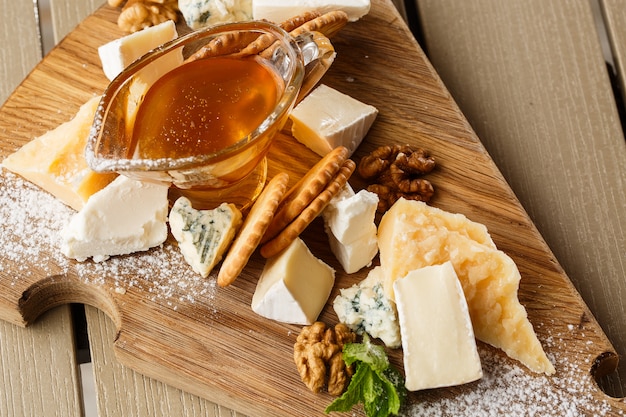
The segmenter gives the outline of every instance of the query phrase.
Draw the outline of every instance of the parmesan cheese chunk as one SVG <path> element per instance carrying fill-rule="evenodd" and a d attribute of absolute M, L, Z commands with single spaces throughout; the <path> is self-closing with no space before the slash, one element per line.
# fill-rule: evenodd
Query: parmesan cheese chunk
<path fill-rule="evenodd" d="M 107 173 L 103 174 L 92 171 L 85 160 L 84 151 L 100 98 L 98 95 L 83 104 L 73 118 L 26 144 L 14 153 L 8 156 L 2 163 L 4 168 L 21 176 L 48 192 L 67 205 L 78 211 L 82 208 L 90 196 L 103 188 L 117 177 L 116 173 Z"/>
<path fill-rule="evenodd" d="M 526 311 L 517 298 L 517 293 L 521 276 L 513 260 L 495 247 L 484 226 L 468 220 L 465 216 L 449 213 L 417 201 L 411 201 L 401 198 L 382 217 L 378 230 L 380 260 L 385 276 L 385 291 L 394 300 L 393 283 L 415 269 L 450 261 L 463 287 L 476 337 L 481 340 L 503 350 L 508 356 L 521 362 L 534 372 L 552 374 L 556 371 L 547 357 L 527 317 Z"/>
<path fill-rule="evenodd" d="M 405 277 L 395 280 L 394 285 L 403 351 L 404 370 L 406 375 L 405 384 L 407 390 L 412 391 L 465 384 L 480 379 L 483 375 L 467 304 L 458 278 L 450 262 L 446 262 L 440 265 L 426 267 L 409 272 Z"/>
<path fill-rule="evenodd" d="M 349 96 L 322 84 L 317 87 L 294 108 L 289 116 L 292 122 L 292 133 L 294 138 L 322 157 L 338 146 L 345 146 L 351 155 L 361 143 L 377 116 L 378 111 L 375 107 L 363 103 Z"/>

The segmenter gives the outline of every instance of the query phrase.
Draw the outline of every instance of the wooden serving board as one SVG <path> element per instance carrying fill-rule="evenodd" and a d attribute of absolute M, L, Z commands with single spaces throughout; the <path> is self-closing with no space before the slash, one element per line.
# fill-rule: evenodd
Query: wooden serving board
<path fill-rule="evenodd" d="M 465 415 L 490 411 L 508 415 L 513 406 L 521 414 L 554 414 L 607 415 L 626 410 L 624 402 L 608 397 L 597 388 L 593 377 L 612 371 L 618 362 L 614 350 L 465 119 L 389 0 L 373 0 L 371 13 L 360 21 L 348 25 L 333 40 L 338 56 L 322 82 L 379 109 L 380 114 L 354 159 L 383 144 L 410 143 L 431 150 L 439 166 L 429 177 L 437 190 L 431 205 L 453 212 L 459 212 L 487 226 L 497 246 L 515 260 L 523 277 L 518 295 L 557 372 L 555 376 L 535 375 L 497 350 L 479 343 L 485 376 L 482 381 L 457 387 L 412 393 L 404 415 Z M 282 324 L 259 317 L 250 310 L 250 301 L 265 261 L 256 253 L 238 280 L 227 289 L 216 288 L 215 273 L 205 281 L 192 273 L 172 243 L 145 253 L 113 258 L 101 264 L 74 262 L 63 258 L 58 249 L 58 231 L 73 212 L 37 188 L 2 170 L 0 174 L 0 195 L 3 219 L 0 270 L 0 318 L 24 326 L 52 307 L 73 302 L 93 305 L 110 315 L 119 330 L 113 346 L 120 362 L 142 373 L 249 415 L 294 416 L 320 415 L 333 398 L 326 394 L 312 394 L 301 382 L 292 359 L 293 345 L 301 326 Z M 94 95 L 101 94 L 107 84 L 97 53 L 97 47 L 124 34 L 116 26 L 117 11 L 105 5 L 81 24 L 36 67 L 0 110 L 0 157 L 4 157 L 32 139 L 72 117 L 80 105 Z M 315 221 L 302 236 L 312 252 L 337 270 L 336 286 L 320 319 L 332 325 L 338 321 L 330 304 L 340 290 L 365 278 L 368 269 L 347 276 L 330 252 L 320 221 Z M 270 153 L 270 175 L 287 170 L 294 183 L 318 157 L 284 133 L 278 138 Z M 395 366 L 402 367 L 402 350 L 388 351 Z M 355 176 L 351 181 L 355 189 L 363 186 Z"/>

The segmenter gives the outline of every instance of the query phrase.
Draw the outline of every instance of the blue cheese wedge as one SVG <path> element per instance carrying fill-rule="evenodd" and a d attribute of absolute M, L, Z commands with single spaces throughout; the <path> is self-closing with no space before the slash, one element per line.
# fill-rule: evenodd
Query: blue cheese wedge
<path fill-rule="evenodd" d="M 174 203 L 169 215 L 170 230 L 177 241 L 184 258 L 194 271 L 206 278 L 218 262 L 222 259 L 223 255 L 231 243 L 242 222 L 242 215 L 235 205 L 224 203 L 212 210 L 197 210 L 193 208 L 190 201 L 184 197 L 180 197 Z"/>
<path fill-rule="evenodd" d="M 73 216 L 69 223 L 61 232 L 61 251 L 66 256 L 81 261 L 91 258 L 98 263 L 116 255 L 122 255 L 145 250 L 161 245 L 167 239 L 168 186 L 138 181 L 121 175 L 104 188 L 91 196 L 81 210 Z"/>
<path fill-rule="evenodd" d="M 377 229 L 374 221 L 379 197 L 374 193 L 364 190 L 355 193 L 348 183 L 340 193 L 334 197 L 322 213 L 326 232 L 332 252 L 339 261 L 346 273 L 353 273 L 371 264 L 372 260 L 378 252 Z"/>
<path fill-rule="evenodd" d="M 362 141 L 377 117 L 378 111 L 375 107 L 361 102 L 328 86 L 321 84 L 294 108 L 289 116 L 292 122 L 292 134 L 294 138 L 322 157 L 338 146 L 346 146 L 351 156 Z"/>
<path fill-rule="evenodd" d="M 355 21 L 366 15 L 369 12 L 371 5 L 369 0 L 280 0 L 253 0 L 253 16 L 255 20 L 264 19 L 277 23 L 279 23 L 308 11 L 316 11 L 321 13 L 325 13 L 337 10 L 344 11 L 348 16 L 349 21 Z"/>
<path fill-rule="evenodd" d="M 401 346 L 401 335 L 394 302 L 388 299 L 384 292 L 382 271 L 379 266 L 370 271 L 367 277 L 359 283 L 348 288 L 340 290 L 340 294 L 334 300 L 333 307 L 340 321 L 358 334 L 368 333 L 372 337 L 381 339 L 385 345 L 391 348 L 397 348 Z"/>
<path fill-rule="evenodd" d="M 327 301 L 335 281 L 335 271 L 312 254 L 302 239 L 298 238 L 285 249 L 277 255 L 268 259 L 260 277 L 251 304 L 252 310 L 261 316 L 281 322 L 294 324 L 309 325 L 316 321 Z"/>
<path fill-rule="evenodd" d="M 151 50 L 165 43 L 174 39 L 178 36 L 174 21 L 169 20 L 157 25 L 149 27 L 112 41 L 99 47 L 98 51 L 102 64 L 103 71 L 109 80 L 112 80 L 123 71 L 126 67 L 137 59 Z"/>
<path fill-rule="evenodd" d="M 467 304 L 460 282 L 451 263 L 445 263 L 414 270 L 394 282 L 394 289 L 401 331 L 406 389 L 411 391 L 459 385 L 480 379 L 483 375 Z"/>
<path fill-rule="evenodd" d="M 207 26 L 224 23 L 247 21 L 252 19 L 252 0 L 179 0 L 178 3 L 179 8 L 188 26 L 194 29 L 198 29 Z"/>

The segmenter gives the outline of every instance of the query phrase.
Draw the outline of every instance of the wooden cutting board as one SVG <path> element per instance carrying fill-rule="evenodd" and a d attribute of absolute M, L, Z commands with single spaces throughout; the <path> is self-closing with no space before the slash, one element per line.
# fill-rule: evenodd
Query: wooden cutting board
<path fill-rule="evenodd" d="M 431 205 L 453 212 L 459 212 L 487 226 L 497 246 L 515 260 L 523 277 L 518 295 L 557 372 L 553 377 L 534 375 L 496 349 L 478 343 L 486 377 L 479 382 L 452 388 L 412 393 L 405 415 L 465 415 L 491 412 L 508 415 L 512 407 L 521 414 L 552 414 L 609 415 L 626 409 L 623 401 L 607 397 L 597 387 L 593 378 L 615 369 L 617 355 L 476 136 L 389 0 L 373 0 L 371 13 L 360 21 L 348 25 L 333 40 L 338 56 L 322 82 L 379 109 L 380 114 L 354 159 L 383 144 L 408 143 L 429 149 L 438 161 L 438 169 L 429 176 L 437 191 Z M 299 378 L 291 354 L 300 326 L 280 324 L 255 315 L 249 306 L 264 260 L 256 253 L 238 280 L 227 289 L 216 288 L 214 274 L 205 281 L 191 272 L 172 243 L 146 253 L 114 258 L 101 264 L 73 262 L 62 257 L 58 248 L 58 232 L 72 212 L 37 188 L 2 170 L 0 180 L 3 221 L 0 269 L 0 318 L 24 326 L 53 306 L 74 302 L 93 305 L 109 314 L 119 330 L 113 346 L 120 362 L 142 373 L 249 415 L 294 416 L 321 415 L 333 397 L 309 392 Z M 33 138 L 71 118 L 81 104 L 94 95 L 101 94 L 107 84 L 97 53 L 97 47 L 124 34 L 116 26 L 117 11 L 106 5 L 84 21 L 35 68 L 0 110 L 0 154 L 2 158 Z M 338 321 L 330 304 L 339 291 L 365 278 L 368 269 L 347 276 L 330 252 L 320 221 L 314 222 L 302 236 L 312 252 L 337 270 L 336 286 L 320 319 L 332 325 Z M 287 170 L 294 182 L 318 157 L 286 135 L 280 135 L 270 153 L 270 175 Z M 402 350 L 388 351 L 395 366 L 402 367 Z M 356 189 L 363 186 L 355 176 L 351 182 Z"/>

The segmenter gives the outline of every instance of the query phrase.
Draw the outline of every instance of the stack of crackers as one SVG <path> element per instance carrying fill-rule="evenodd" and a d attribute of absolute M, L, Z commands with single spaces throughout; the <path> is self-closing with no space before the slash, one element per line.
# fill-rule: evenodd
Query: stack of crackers
<path fill-rule="evenodd" d="M 356 167 L 354 161 L 348 159 L 349 153 L 347 148 L 340 146 L 331 151 L 317 163 L 292 187 L 288 189 L 289 177 L 287 173 L 279 173 L 270 180 L 251 208 L 222 263 L 217 280 L 219 286 L 224 287 L 234 282 L 246 265 L 249 259 L 259 246 L 261 255 L 266 258 L 274 256 L 290 245 L 322 211 L 347 182 Z M 329 38 L 337 33 L 348 21 L 347 14 L 339 10 L 322 14 L 315 12 L 308 12 L 279 24 L 282 28 L 294 37 L 307 33 L 317 33 Z M 233 43 L 232 35 L 226 35 L 216 39 L 190 57 L 191 60 L 222 53 Z M 260 36 L 249 44 L 245 51 L 262 54 L 274 41 Z"/>
<path fill-rule="evenodd" d="M 288 189 L 289 175 L 285 173 L 279 173 L 271 179 L 251 208 L 239 232 L 224 259 L 217 278 L 218 285 L 222 287 L 230 285 L 239 275 L 258 246 L 263 257 L 268 258 L 276 255 L 289 246 L 324 209 L 335 195 L 343 188 L 356 167 L 355 162 L 348 158 L 349 152 L 347 148 L 340 146 L 331 151 L 317 163 L 292 187 Z"/>

